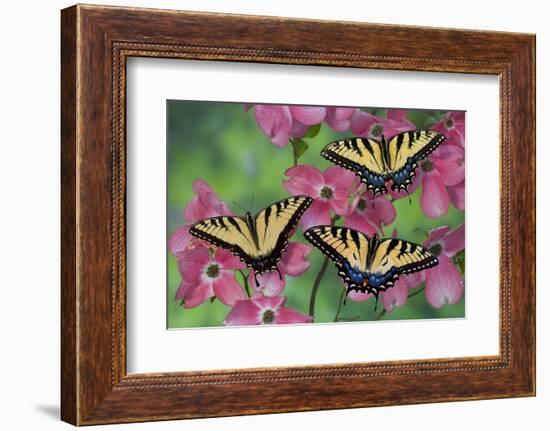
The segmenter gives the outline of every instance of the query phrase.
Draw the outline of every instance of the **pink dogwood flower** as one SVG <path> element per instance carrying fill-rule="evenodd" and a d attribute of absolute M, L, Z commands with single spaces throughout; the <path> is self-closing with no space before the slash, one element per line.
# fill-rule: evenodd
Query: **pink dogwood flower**
<path fill-rule="evenodd" d="M 188 223 L 193 223 L 206 218 L 224 215 L 233 215 L 233 213 L 226 203 L 220 200 L 206 181 L 201 179 L 196 179 L 193 183 L 192 188 L 196 194 L 190 202 L 186 206 L 184 210 L 184 218 Z M 190 225 L 184 225 L 177 228 L 170 237 L 168 243 L 168 248 L 176 258 L 184 251 L 192 248 L 199 244 L 204 244 L 204 242 L 192 236 L 189 232 Z"/>
<path fill-rule="evenodd" d="M 432 125 L 431 129 L 437 131 L 445 136 L 448 143 L 459 145 L 464 147 L 465 139 L 465 112 L 448 111 L 442 120 Z"/>
<path fill-rule="evenodd" d="M 458 302 L 462 296 L 464 289 L 464 282 L 462 276 L 454 264 L 452 258 L 455 254 L 464 249 L 465 245 L 465 225 L 463 224 L 452 230 L 447 226 L 439 227 L 430 231 L 429 235 L 424 244 L 439 260 L 438 265 L 423 272 L 425 274 L 426 288 L 425 293 L 428 301 L 434 308 L 439 308 L 446 304 L 454 304 Z"/>
<path fill-rule="evenodd" d="M 346 217 L 344 223 L 345 226 L 365 233 L 370 236 L 380 232 L 382 227 L 392 224 L 396 217 L 396 210 L 392 203 L 384 196 L 379 195 L 375 198 L 372 198 L 372 192 L 369 191 L 358 195 L 353 201 L 350 212 Z"/>
<path fill-rule="evenodd" d="M 302 217 L 300 223 L 301 226 L 304 230 L 312 226 L 331 223 L 331 208 L 337 215 L 346 215 L 349 211 L 349 202 L 350 192 L 355 188 L 357 183 L 355 173 L 337 166 L 332 166 L 328 168 L 323 172 L 312 166 L 308 165 L 300 165 L 289 169 L 284 173 L 290 178 L 283 181 L 284 188 L 294 195 L 303 194 L 311 196 L 314 200 L 310 207 Z"/>
<path fill-rule="evenodd" d="M 229 216 L 233 215 L 232 211 L 225 202 L 221 201 L 206 181 L 201 179 L 196 179 L 193 183 L 193 191 L 197 194 L 186 206 L 184 210 L 184 217 L 187 222 L 192 223 L 208 218 L 222 215 Z"/>
<path fill-rule="evenodd" d="M 297 120 L 301 123 L 310 126 L 315 125 L 321 123 L 325 119 L 326 113 L 326 107 L 304 106 L 290 106 L 289 108 L 293 118 Z"/>
<path fill-rule="evenodd" d="M 380 139 L 383 134 L 387 139 L 399 133 L 415 129 L 415 125 L 406 118 L 406 112 L 403 110 L 390 110 L 387 111 L 387 118 L 379 117 L 364 111 L 357 110 L 353 115 L 351 119 L 351 130 L 354 135 L 376 139 Z"/>
<path fill-rule="evenodd" d="M 255 105 L 255 115 L 256 121 L 263 133 L 278 147 L 283 147 L 288 144 L 293 123 L 293 120 L 291 112 L 288 106 L 272 105 Z"/>
<path fill-rule="evenodd" d="M 456 187 L 464 183 L 465 174 L 464 165 L 464 148 L 456 145 L 447 144 L 443 144 L 433 155 L 428 158 L 421 161 L 417 172 L 421 170 L 422 176 L 422 192 L 420 198 L 421 208 L 426 215 L 431 218 L 437 218 L 447 213 L 450 199 L 448 189 L 448 187 Z M 456 196 L 460 191 L 460 187 L 452 191 L 456 195 L 452 198 L 459 206 L 460 196 Z"/>
<path fill-rule="evenodd" d="M 221 248 L 211 249 L 204 246 L 198 246 L 181 252 L 179 256 L 178 265 L 182 278 L 181 284 L 176 293 L 176 299 L 183 301 L 184 308 L 194 308 L 204 303 L 207 299 L 215 296 L 225 305 L 233 306 L 238 301 L 246 298 L 245 292 L 235 279 L 234 270 L 239 269 L 244 269 L 243 263 L 230 252 Z"/>
<path fill-rule="evenodd" d="M 302 275 L 310 267 L 310 262 L 307 258 L 313 247 L 305 244 L 294 242 L 289 242 L 286 250 L 280 259 L 278 266 L 281 273 L 294 277 Z"/>
<path fill-rule="evenodd" d="M 274 324 L 308 323 L 312 321 L 312 317 L 291 308 L 285 306 L 287 298 L 280 296 L 272 297 L 260 296 L 256 296 L 246 300 L 238 301 L 226 317 L 224 321 L 224 325 L 251 325 Z"/>
<path fill-rule="evenodd" d="M 351 119 L 353 115 L 357 110 L 357 108 L 347 108 L 327 107 L 325 122 L 334 130 L 340 132 L 350 129 L 351 125 Z"/>
<path fill-rule="evenodd" d="M 271 140 L 273 144 L 279 147 L 285 147 L 289 142 L 290 138 L 301 138 L 307 133 L 309 126 L 321 123 L 324 119 L 326 115 L 326 108 L 322 107 L 306 106 L 263 105 L 255 105 L 255 116 L 257 124 L 266 136 Z M 245 111 L 247 111 L 253 106 L 245 103 Z"/>
<path fill-rule="evenodd" d="M 249 285 L 253 287 L 256 292 L 264 296 L 273 297 L 281 295 L 284 290 L 286 282 L 285 277 L 280 275 L 276 272 L 267 272 L 257 276 L 257 278 L 259 285 L 256 284 L 256 278 L 253 271 L 249 271 Z"/>

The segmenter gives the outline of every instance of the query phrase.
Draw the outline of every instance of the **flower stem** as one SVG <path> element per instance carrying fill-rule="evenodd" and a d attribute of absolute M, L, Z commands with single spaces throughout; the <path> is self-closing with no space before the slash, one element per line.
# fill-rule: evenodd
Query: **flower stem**
<path fill-rule="evenodd" d="M 326 271 L 329 262 L 329 258 L 325 257 L 322 264 L 321 268 L 317 276 L 313 285 L 310 299 L 309 308 L 309 315 L 313 317 L 314 316 L 316 297 L 321 281 Z"/>
<path fill-rule="evenodd" d="M 337 322 L 339 319 L 339 315 L 341 311 L 343 304 L 343 300 L 346 292 L 346 288 L 344 287 L 343 286 L 339 296 L 338 303 L 339 304 L 338 307 L 336 314 L 334 318 L 334 322 Z"/>
<path fill-rule="evenodd" d="M 316 297 L 322 278 L 323 278 L 329 263 L 329 257 L 325 255 L 325 257 L 313 285 L 310 299 L 309 308 L 309 315 L 314 318 L 315 307 Z M 331 218 L 331 225 L 335 225 L 333 224 L 340 219 L 340 215 L 336 214 Z"/>
<path fill-rule="evenodd" d="M 294 167 L 298 166 L 298 157 L 296 144 L 294 140 L 292 139 L 290 139 L 291 145 L 292 145 L 293 159 L 293 165 Z"/>
<path fill-rule="evenodd" d="M 386 314 L 386 310 L 384 309 L 382 309 L 380 313 L 376 316 L 375 316 L 373 320 L 376 321 L 381 320 L 384 316 Z"/>
<path fill-rule="evenodd" d="M 424 291 L 426 287 L 424 283 L 419 289 L 412 293 L 408 295 L 408 299 L 409 298 L 413 297 Z"/>
<path fill-rule="evenodd" d="M 238 271 L 241 275 L 243 279 L 244 287 L 248 297 L 251 297 L 248 281 L 248 279 L 247 277 L 242 270 L 238 270 Z"/>

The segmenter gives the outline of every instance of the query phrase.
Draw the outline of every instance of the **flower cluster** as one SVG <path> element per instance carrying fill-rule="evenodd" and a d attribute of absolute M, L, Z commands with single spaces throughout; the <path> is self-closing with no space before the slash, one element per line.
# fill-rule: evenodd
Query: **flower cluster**
<path fill-rule="evenodd" d="M 176 299 L 180 301 L 184 308 L 194 308 L 214 298 L 231 308 L 225 320 L 225 325 L 296 323 L 306 323 L 311 321 L 311 317 L 285 306 L 287 297 L 282 296 L 285 287 L 286 275 L 299 276 L 309 268 L 310 263 L 307 257 L 311 250 L 310 246 L 294 242 L 290 242 L 278 266 L 282 276 L 274 272 L 258 276 L 259 286 L 256 285 L 252 270 L 247 277 L 245 265 L 229 251 L 212 245 L 189 235 L 189 224 L 176 229 L 169 240 L 169 248 L 176 258 L 181 276 L 181 282 L 176 294 Z M 184 218 L 187 222 L 192 223 L 211 217 L 223 215 L 232 216 L 232 211 L 214 192 L 204 180 L 196 180 L 193 184 L 195 196 L 184 209 Z M 242 275 L 243 285 L 237 279 L 238 274 Z"/>
<path fill-rule="evenodd" d="M 464 196 L 465 190 L 464 147 L 465 129 L 463 112 L 446 112 L 423 124 L 423 128 L 436 130 L 447 138 L 431 155 L 421 161 L 408 191 L 393 192 L 390 187 L 385 194 L 373 195 L 352 171 L 333 165 L 323 170 L 311 165 L 298 163 L 299 158 L 311 145 L 304 145 L 301 151 L 296 152 L 296 141 L 314 138 L 323 123 L 336 132 L 349 132 L 349 136 L 357 136 L 379 139 L 417 128 L 409 118 L 406 110 L 390 109 L 379 112 L 352 108 L 268 105 L 245 105 L 245 112 L 252 111 L 259 128 L 274 145 L 281 148 L 293 143 L 294 165 L 286 170 L 282 185 L 290 195 L 308 195 L 314 200 L 299 222 L 303 231 L 315 225 L 340 224 L 370 235 L 386 236 L 384 229 L 393 224 L 398 216 L 395 203 L 420 189 L 419 202 L 422 212 L 430 219 L 436 220 L 448 213 L 450 205 L 463 212 L 465 208 Z M 309 269 L 311 246 L 296 242 L 290 242 L 278 265 L 281 276 L 276 272 L 260 275 L 256 286 L 253 271 L 246 268 L 241 261 L 228 251 L 191 236 L 189 232 L 189 225 L 205 218 L 223 215 L 233 216 L 232 210 L 212 189 L 204 180 L 197 180 L 192 184 L 195 195 L 184 209 L 183 217 L 188 224 L 175 230 L 169 240 L 169 248 L 176 258 L 182 280 L 175 296 L 184 308 L 193 308 L 215 298 L 230 308 L 223 322 L 227 325 L 305 323 L 314 320 L 311 305 L 309 315 L 286 306 L 287 298 L 284 294 L 287 276 L 297 277 Z M 423 245 L 438 257 L 439 264 L 433 268 L 400 278 L 392 288 L 379 294 L 386 313 L 406 304 L 410 296 L 423 292 L 428 303 L 435 308 L 456 303 L 462 298 L 464 287 L 463 278 L 454 261 L 464 249 L 464 224 L 453 229 L 436 224 L 427 234 Z M 355 302 L 371 299 L 371 294 L 351 292 L 348 297 Z"/>

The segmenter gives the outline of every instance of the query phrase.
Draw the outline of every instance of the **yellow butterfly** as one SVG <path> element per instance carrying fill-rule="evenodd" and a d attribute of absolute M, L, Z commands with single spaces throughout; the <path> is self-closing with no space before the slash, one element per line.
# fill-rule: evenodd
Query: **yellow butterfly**
<path fill-rule="evenodd" d="M 277 271 L 282 278 L 277 265 L 287 247 L 289 239 L 293 233 L 302 215 L 312 202 L 312 198 L 307 196 L 294 196 L 274 203 L 253 216 L 248 211 L 244 217 L 234 216 L 222 216 L 205 219 L 192 225 L 190 229 L 190 234 L 225 249 L 229 250 L 255 272 L 256 285 L 258 285 L 257 275 L 270 271 Z"/>
<path fill-rule="evenodd" d="M 374 194 L 387 192 L 385 183 L 391 179 L 392 183 L 391 188 L 398 191 L 405 190 L 411 184 L 420 160 L 424 159 L 444 141 L 445 137 L 436 131 L 428 130 L 411 130 L 394 136 L 387 141 L 383 135 L 380 142 L 369 138 L 353 137 L 332 142 L 325 146 L 321 152 L 322 156 L 336 164 L 353 171 L 367 186 L 367 190 L 372 190 Z"/>

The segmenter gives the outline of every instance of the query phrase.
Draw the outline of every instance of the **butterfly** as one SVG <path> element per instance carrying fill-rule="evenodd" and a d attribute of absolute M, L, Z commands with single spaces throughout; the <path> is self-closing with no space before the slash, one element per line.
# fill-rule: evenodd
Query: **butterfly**
<path fill-rule="evenodd" d="M 234 216 L 221 216 L 205 219 L 193 224 L 190 229 L 190 234 L 200 239 L 205 240 L 219 247 L 229 250 L 248 266 L 254 270 L 256 285 L 260 286 L 257 277 L 265 272 L 277 271 L 282 279 L 282 276 L 277 265 L 287 247 L 289 239 L 292 235 L 301 217 L 312 202 L 312 198 L 307 196 L 294 196 L 274 203 L 253 216 L 248 211 L 244 217 Z"/>
<path fill-rule="evenodd" d="M 383 135 L 380 142 L 369 138 L 353 137 L 332 142 L 325 146 L 321 152 L 322 156 L 336 164 L 353 171 L 366 185 L 368 190 L 372 190 L 374 194 L 387 192 L 386 183 L 391 178 L 392 182 L 391 189 L 397 191 L 406 190 L 411 183 L 416 171 L 419 162 L 430 154 L 444 141 L 445 137 L 436 131 L 428 130 L 412 130 L 398 134 L 387 141 Z"/>
<path fill-rule="evenodd" d="M 438 258 L 425 248 L 417 244 L 396 238 L 379 239 L 376 235 L 370 237 L 358 231 L 349 228 L 334 226 L 317 226 L 309 229 L 304 233 L 305 238 L 326 255 L 334 262 L 338 270 L 338 275 L 342 278 L 347 289 L 346 296 L 352 291 L 374 294 L 377 300 L 379 293 L 392 287 L 401 274 L 406 274 L 420 271 L 438 265 Z"/>

